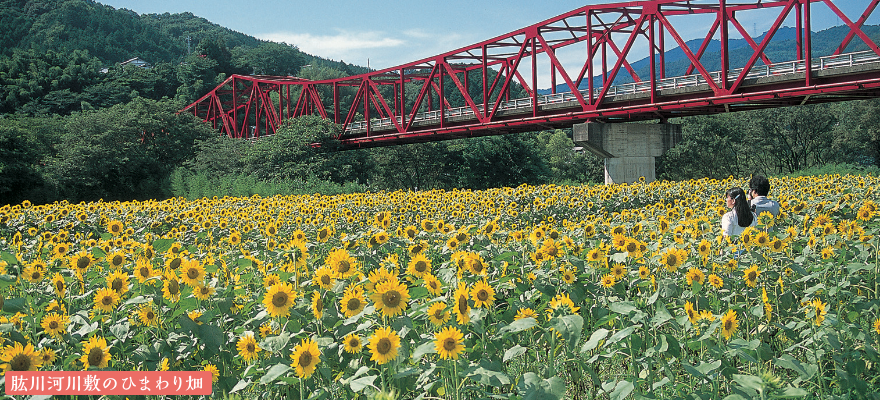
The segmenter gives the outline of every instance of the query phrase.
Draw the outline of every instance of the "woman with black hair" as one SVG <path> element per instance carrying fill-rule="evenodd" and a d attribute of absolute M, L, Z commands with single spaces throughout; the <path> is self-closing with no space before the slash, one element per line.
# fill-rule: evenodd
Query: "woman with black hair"
<path fill-rule="evenodd" d="M 723 236 L 738 236 L 748 227 L 757 225 L 757 217 L 751 210 L 749 203 L 743 190 L 738 187 L 734 187 L 727 190 L 726 195 L 726 206 L 732 210 L 723 215 L 721 222 Z"/>

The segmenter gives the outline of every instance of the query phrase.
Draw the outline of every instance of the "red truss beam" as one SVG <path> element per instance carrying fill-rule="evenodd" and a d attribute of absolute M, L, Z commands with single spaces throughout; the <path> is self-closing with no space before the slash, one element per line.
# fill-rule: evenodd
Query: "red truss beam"
<path fill-rule="evenodd" d="M 524 28 L 476 44 L 400 66 L 338 79 L 314 81 L 299 78 L 234 75 L 185 109 L 234 138 L 255 138 L 273 134 L 283 119 L 315 114 L 344 126 L 344 133 L 338 138 L 347 146 L 376 146 L 567 127 L 585 121 L 622 121 L 656 119 L 809 103 L 839 101 L 880 96 L 880 47 L 862 29 L 879 4 L 880 0 L 853 0 L 863 12 L 851 19 L 830 0 L 653 0 L 586 6 Z M 831 56 L 814 58 L 811 47 L 811 16 L 819 10 L 832 12 L 846 25 L 848 33 Z M 797 36 L 792 45 L 796 60 L 773 60 L 764 52 L 783 24 L 796 25 Z M 665 55 L 667 41 L 682 49 L 688 66 L 682 75 L 670 77 Z M 730 42 L 742 39 L 749 45 L 736 51 L 752 51 L 745 65 L 730 66 Z M 759 44 L 744 27 L 756 19 L 774 22 Z M 682 28 L 700 39 L 698 48 L 687 47 Z M 844 53 L 851 42 L 865 44 L 868 52 Z M 637 71 L 633 62 L 648 58 L 649 72 Z M 707 51 L 714 40 L 721 45 L 717 53 Z M 705 26 L 705 33 L 692 34 L 694 26 Z"/>

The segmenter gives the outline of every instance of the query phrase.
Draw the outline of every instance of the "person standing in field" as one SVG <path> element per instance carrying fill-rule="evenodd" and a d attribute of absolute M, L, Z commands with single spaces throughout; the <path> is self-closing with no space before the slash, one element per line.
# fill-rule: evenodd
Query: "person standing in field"
<path fill-rule="evenodd" d="M 748 193 L 751 199 L 749 203 L 753 212 L 757 215 L 761 215 L 764 212 L 769 212 L 775 220 L 780 213 L 780 204 L 772 199 L 766 198 L 770 190 L 770 182 L 764 175 L 753 175 L 749 182 L 749 191 Z"/>
<path fill-rule="evenodd" d="M 757 216 L 753 213 L 747 200 L 744 191 L 738 187 L 734 187 L 727 190 L 726 195 L 726 205 L 731 211 L 727 212 L 722 218 L 721 222 L 722 232 L 723 236 L 739 236 L 748 227 L 757 225 Z"/>

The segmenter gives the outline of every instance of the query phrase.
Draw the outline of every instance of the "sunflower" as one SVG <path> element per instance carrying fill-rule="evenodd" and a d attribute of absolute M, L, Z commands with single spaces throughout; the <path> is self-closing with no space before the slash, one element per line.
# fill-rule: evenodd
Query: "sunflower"
<path fill-rule="evenodd" d="M 135 276 L 138 280 L 138 282 L 142 284 L 153 277 L 157 276 L 157 273 L 154 269 L 149 260 L 142 258 L 137 260 L 135 268 Z"/>
<path fill-rule="evenodd" d="M 84 370 L 88 370 L 90 367 L 97 368 L 107 368 L 108 364 L 112 357 L 109 351 L 105 337 L 92 336 L 88 341 L 83 344 L 83 352 L 80 360 L 84 365 Z"/>
<path fill-rule="evenodd" d="M 296 295 L 292 285 L 287 282 L 279 283 L 270 286 L 263 298 L 263 303 L 268 313 L 273 317 L 287 317 L 289 314 L 289 309 L 294 303 Z"/>
<path fill-rule="evenodd" d="M 129 289 L 129 277 L 127 273 L 124 273 L 118 270 L 116 270 L 106 277 L 107 287 L 117 292 L 121 296 L 126 293 Z"/>
<path fill-rule="evenodd" d="M 213 364 L 209 363 L 203 367 L 203 371 L 206 371 L 211 372 L 212 379 L 212 383 L 214 383 L 218 382 L 219 378 L 219 371 L 217 367 Z"/>
<path fill-rule="evenodd" d="M 711 242 L 705 239 L 702 239 L 698 246 L 698 254 L 704 259 L 706 259 L 711 253 Z"/>
<path fill-rule="evenodd" d="M 465 255 L 464 259 L 465 265 L 472 274 L 476 276 L 487 276 L 488 270 L 482 256 L 477 253 L 471 252 Z"/>
<path fill-rule="evenodd" d="M 439 301 L 438 302 L 432 303 L 427 312 L 429 321 L 434 325 L 437 326 L 443 325 L 445 323 L 450 319 L 450 314 L 446 311 L 447 306 L 445 302 Z"/>
<path fill-rule="evenodd" d="M 181 294 L 181 290 L 180 283 L 178 277 L 172 272 L 165 274 L 163 286 L 163 297 L 173 303 L 177 303 L 179 301 Z"/>
<path fill-rule="evenodd" d="M 362 351 L 362 342 L 360 336 L 354 333 L 350 333 L 343 338 L 344 346 L 344 351 L 351 354 L 356 354 Z"/>
<path fill-rule="evenodd" d="M 816 326 L 820 326 L 824 320 L 827 313 L 827 305 L 817 298 L 808 303 L 808 306 L 812 307 L 815 315 L 815 322 L 814 320 Z"/>
<path fill-rule="evenodd" d="M 120 251 L 116 251 L 107 255 L 105 258 L 111 268 L 116 269 L 121 269 L 125 263 L 126 259 L 124 254 Z"/>
<path fill-rule="evenodd" d="M 446 327 L 435 334 L 435 348 L 441 359 L 458 359 L 459 354 L 464 350 L 463 335 L 461 331 L 456 327 Z"/>
<path fill-rule="evenodd" d="M 429 244 L 427 242 L 423 241 L 422 242 L 414 244 L 408 247 L 408 250 L 410 257 L 415 257 L 420 254 L 421 254 L 429 248 Z"/>
<path fill-rule="evenodd" d="M 830 247 L 826 247 L 822 249 L 820 253 L 823 260 L 826 260 L 834 256 L 835 254 L 834 248 Z"/>
<path fill-rule="evenodd" d="M 290 357 L 294 360 L 291 365 L 295 370 L 297 376 L 304 379 L 309 377 L 314 373 L 316 366 L 320 361 L 320 352 L 317 344 L 318 343 L 310 339 L 303 339 L 300 344 L 295 346 Z"/>
<path fill-rule="evenodd" d="M 29 282 L 34 283 L 38 283 L 42 281 L 45 275 L 46 269 L 45 264 L 39 262 L 35 262 L 26 266 L 22 271 L 21 276 L 28 280 Z"/>
<path fill-rule="evenodd" d="M 40 350 L 40 357 L 43 365 L 50 365 L 50 366 L 54 364 L 57 358 L 56 352 L 51 348 L 45 347 Z"/>
<path fill-rule="evenodd" d="M 874 321 L 873 326 L 876 333 L 880 334 L 880 318 L 879 318 Z"/>
<path fill-rule="evenodd" d="M 345 290 L 344 294 L 340 302 L 340 307 L 345 317 L 350 318 L 359 314 L 365 309 L 366 299 L 362 288 L 358 286 L 351 286 Z"/>
<path fill-rule="evenodd" d="M 122 222 L 117 220 L 111 220 L 111 221 L 107 223 L 107 228 L 108 232 L 112 234 L 113 236 L 117 236 L 121 235 L 124 231 L 124 226 Z"/>
<path fill-rule="evenodd" d="M 370 338 L 368 347 L 372 354 L 371 361 L 376 361 L 379 365 L 383 365 L 390 361 L 394 360 L 397 356 L 400 345 L 400 337 L 389 327 L 383 327 L 376 330 Z"/>
<path fill-rule="evenodd" d="M 684 306 L 684 308 L 685 312 L 689 319 L 691 323 L 692 324 L 696 325 L 696 324 L 699 320 L 699 314 L 694 307 L 692 302 L 691 301 L 687 301 Z"/>
<path fill-rule="evenodd" d="M 334 231 L 332 227 L 328 226 L 325 226 L 318 230 L 318 231 L 316 235 L 317 240 L 322 243 L 327 241 L 334 233 Z"/>
<path fill-rule="evenodd" d="M 371 237 L 368 243 L 369 247 L 377 247 L 382 245 L 386 243 L 390 240 L 390 236 L 387 232 L 383 231 L 379 231 Z"/>
<path fill-rule="evenodd" d="M 571 284 L 575 282 L 577 279 L 573 271 L 563 268 L 561 272 L 561 277 L 563 281 L 567 284 Z"/>
<path fill-rule="evenodd" d="M 611 268 L 611 275 L 612 273 L 616 281 L 620 281 L 629 274 L 625 265 L 620 263 L 614 263 Z"/>
<path fill-rule="evenodd" d="M 639 278 L 645 280 L 646 280 L 650 277 L 651 273 L 649 268 L 643 265 L 639 267 Z"/>
<path fill-rule="evenodd" d="M 595 249 L 590 250 L 587 255 L 587 260 L 591 262 L 598 262 L 600 261 L 604 258 L 604 254 L 601 249 L 597 248 L 593 248 Z"/>
<path fill-rule="evenodd" d="M 94 298 L 94 308 L 101 311 L 106 312 L 112 312 L 117 306 L 120 299 L 119 294 L 115 290 L 108 288 L 102 288 L 97 291 Z"/>
<path fill-rule="evenodd" d="M 616 284 L 616 280 L 614 275 L 612 274 L 606 274 L 601 278 L 600 282 L 602 286 L 606 288 L 610 288 Z"/>
<path fill-rule="evenodd" d="M 4 373 L 10 371 L 36 371 L 43 364 L 41 355 L 34 348 L 32 344 L 23 345 L 19 342 L 16 342 L 12 345 L 6 346 L 0 354 L 0 368 L 2 368 Z"/>
<path fill-rule="evenodd" d="M 695 282 L 702 284 L 705 279 L 705 275 L 700 269 L 691 267 L 686 275 L 686 280 L 688 285 L 692 285 Z"/>
<path fill-rule="evenodd" d="M 152 303 L 145 303 L 137 310 L 137 315 L 142 325 L 147 326 L 158 326 L 158 315 Z"/>
<path fill-rule="evenodd" d="M 471 297 L 474 302 L 474 308 L 485 307 L 491 307 L 495 299 L 495 290 L 484 279 L 475 283 L 470 291 Z"/>
<path fill-rule="evenodd" d="M 708 278 L 708 282 L 717 289 L 721 289 L 723 286 L 723 279 L 719 276 L 715 274 L 710 274 Z"/>
<path fill-rule="evenodd" d="M 548 304 L 549 308 L 546 310 L 548 319 L 549 319 L 558 314 L 574 314 L 578 312 L 580 308 L 575 306 L 568 294 L 563 294 L 559 293 Z"/>
<path fill-rule="evenodd" d="M 403 236 L 413 241 L 418 233 L 418 229 L 417 227 L 413 225 L 409 225 L 403 229 Z"/>
<path fill-rule="evenodd" d="M 252 333 L 247 333 L 246 335 L 240 338 L 237 342 L 236 346 L 240 356 L 248 363 L 256 359 L 261 349 L 257 343 Z"/>
<path fill-rule="evenodd" d="M 193 293 L 196 298 L 200 300 L 207 300 L 216 292 L 213 286 L 208 285 L 201 283 L 194 288 Z"/>
<path fill-rule="evenodd" d="M 750 287 L 755 287 L 757 282 L 758 276 L 759 278 L 761 271 L 759 271 L 757 264 L 745 270 L 743 279 L 744 279 L 746 284 Z"/>
<path fill-rule="evenodd" d="M 456 314 L 456 320 L 459 325 L 465 325 L 470 321 L 469 314 L 470 308 L 468 304 L 468 296 L 469 292 L 465 283 L 461 282 L 455 292 L 454 297 L 455 301 L 454 310 Z"/>
<path fill-rule="evenodd" d="M 532 318 L 537 319 L 538 315 L 533 309 L 529 308 L 520 308 L 517 312 L 514 318 L 515 321 L 518 320 L 526 318 Z"/>
<path fill-rule="evenodd" d="M 736 330 L 738 326 L 737 314 L 734 310 L 729 310 L 722 318 L 722 333 L 726 340 L 729 340 Z"/>
<path fill-rule="evenodd" d="M 325 264 L 334 272 L 337 277 L 344 279 L 356 275 L 359 267 L 357 261 L 344 249 L 333 249 L 328 255 L 325 260 Z"/>
<path fill-rule="evenodd" d="M 61 338 L 67 331 L 67 326 L 69 322 L 69 318 L 65 315 L 52 312 L 44 316 L 41 321 L 41 326 L 46 334 L 56 338 Z"/>
<path fill-rule="evenodd" d="M 188 260 L 183 263 L 181 267 L 182 271 L 181 276 L 181 281 L 191 287 L 196 287 L 204 280 L 206 273 L 203 265 L 197 260 Z"/>
<path fill-rule="evenodd" d="M 425 273 L 422 278 L 425 286 L 430 293 L 435 296 L 438 296 L 442 294 L 442 284 L 439 279 L 430 273 Z"/>
<path fill-rule="evenodd" d="M 242 240 L 241 233 L 238 232 L 233 230 L 229 235 L 227 239 L 227 240 L 230 244 L 231 245 L 236 246 L 241 244 Z"/>
<path fill-rule="evenodd" d="M 375 287 L 375 291 L 370 297 L 378 309 L 385 317 L 393 317 L 403 312 L 406 308 L 410 296 L 406 285 L 395 279 L 380 283 Z"/>
<path fill-rule="evenodd" d="M 411 259 L 408 264 L 407 273 L 418 278 L 423 278 L 425 274 L 431 272 L 431 260 L 426 257 L 424 253 L 420 253 Z"/>
<path fill-rule="evenodd" d="M 318 291 L 314 291 L 312 295 L 311 302 L 311 306 L 314 317 L 318 320 L 322 319 L 323 313 L 323 302 L 320 294 Z"/>
<path fill-rule="evenodd" d="M 56 258 L 60 259 L 66 256 L 66 255 L 70 249 L 70 245 L 66 243 L 57 243 L 53 248 L 53 254 L 54 258 Z"/>
<path fill-rule="evenodd" d="M 666 267 L 669 272 L 675 272 L 680 265 L 685 261 L 680 257 L 678 249 L 672 248 L 668 248 L 663 254 L 660 261 L 660 264 Z"/>

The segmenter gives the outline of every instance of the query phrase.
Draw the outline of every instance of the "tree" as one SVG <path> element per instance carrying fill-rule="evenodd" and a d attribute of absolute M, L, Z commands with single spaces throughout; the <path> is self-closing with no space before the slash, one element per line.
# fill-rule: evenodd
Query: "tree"
<path fill-rule="evenodd" d="M 603 161 L 587 151 L 574 151 L 575 144 L 566 132 L 562 130 L 542 132 L 538 139 L 547 144 L 545 151 L 552 181 L 559 183 L 571 183 L 600 182 L 604 181 L 604 174 Z"/>
<path fill-rule="evenodd" d="M 676 180 L 707 177 L 714 178 L 725 178 L 729 176 L 741 176 L 750 172 L 746 160 L 752 153 L 746 150 L 743 132 L 745 128 L 744 122 L 747 113 L 724 114 L 682 118 L 682 142 L 657 159 L 657 176 L 662 179 Z"/>
<path fill-rule="evenodd" d="M 339 135 L 341 127 L 319 117 L 310 115 L 287 120 L 276 130 L 276 134 L 256 140 L 246 151 L 244 159 L 244 172 L 261 180 L 288 179 L 300 179 L 304 180 L 321 175 L 322 155 L 333 146 L 333 139 Z M 319 144 L 318 148 L 311 144 Z"/>
<path fill-rule="evenodd" d="M 775 172 L 790 173 L 803 169 L 822 165 L 834 159 L 832 145 L 834 138 L 833 132 L 838 118 L 829 111 L 827 105 L 807 105 L 763 110 L 751 113 L 751 123 L 747 139 L 753 151 L 748 154 L 760 172 L 769 173 Z"/>
<path fill-rule="evenodd" d="M 259 75 L 290 76 L 296 75 L 304 64 L 304 58 L 301 52 L 294 46 L 283 43 L 265 42 L 255 48 L 251 49 L 240 47 L 233 50 L 236 65 L 252 74 Z"/>
<path fill-rule="evenodd" d="M 49 160 L 46 174 L 58 188 L 61 195 L 74 201 L 105 199 L 144 199 L 165 197 L 163 183 L 174 168 L 194 155 L 196 140 L 203 139 L 215 134 L 212 129 L 191 115 L 177 113 L 180 104 L 169 101 L 155 101 L 141 98 L 137 98 L 128 104 L 114 106 L 106 109 L 83 112 L 70 117 L 67 121 L 57 155 Z"/>

